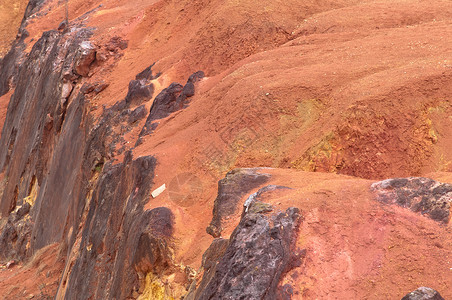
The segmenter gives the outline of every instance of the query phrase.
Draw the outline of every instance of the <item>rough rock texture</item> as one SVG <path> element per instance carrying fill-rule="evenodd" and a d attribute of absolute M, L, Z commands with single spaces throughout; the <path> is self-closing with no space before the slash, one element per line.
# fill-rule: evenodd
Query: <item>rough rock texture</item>
<path fill-rule="evenodd" d="M 382 202 L 390 204 L 396 204 L 400 206 L 408 208 L 415 212 L 418 212 L 440 222 L 448 223 L 450 219 L 450 213 L 452 198 L 452 185 L 438 182 L 428 178 L 416 177 L 398 178 L 385 180 L 372 184 L 371 188 L 377 195 L 377 199 Z"/>
<path fill-rule="evenodd" d="M 420 287 L 414 291 L 409 293 L 401 299 L 404 300 L 444 300 L 444 298 L 436 291 L 430 288 L 426 287 Z"/>
<path fill-rule="evenodd" d="M 30 254 L 30 250 L 28 244 L 30 240 L 32 226 L 31 219 L 25 216 L 29 213 L 31 205 L 26 201 L 22 206 L 16 208 L 9 216 L 6 220 L 0 223 L 0 261 L 4 262 L 13 259 L 18 259 L 26 257 Z"/>
<path fill-rule="evenodd" d="M 238 203 L 242 197 L 248 193 L 253 189 L 263 184 L 269 180 L 270 175 L 258 173 L 259 169 L 236 169 L 226 174 L 225 178 L 224 178 L 218 182 L 218 194 L 214 202 L 213 217 L 211 223 L 207 228 L 207 232 L 214 237 L 218 237 L 221 236 L 222 228 L 222 223 L 226 217 L 230 216 L 238 211 Z"/>
<path fill-rule="evenodd" d="M 148 85 L 144 82 L 140 80 L 132 80 L 129 84 L 128 89 L 128 93 L 125 99 L 126 102 L 129 103 L 133 104 L 138 105 L 151 98 L 154 90 L 152 84 Z"/>
<path fill-rule="evenodd" d="M 204 73 L 201 70 L 191 75 L 184 86 L 178 83 L 173 83 L 167 88 L 161 91 L 155 98 L 151 107 L 149 115 L 143 128 L 139 136 L 144 136 L 150 134 L 159 125 L 153 121 L 164 118 L 168 116 L 172 113 L 187 107 L 189 102 L 189 98 L 195 94 L 195 84 L 204 77 Z"/>
<path fill-rule="evenodd" d="M 289 287 L 279 287 L 280 280 L 284 274 L 293 268 L 300 265 L 305 254 L 304 250 L 295 249 L 295 242 L 299 225 L 301 221 L 301 216 L 298 208 L 290 208 L 285 211 L 268 216 L 261 212 L 249 212 L 245 214 L 231 236 L 230 241 L 225 252 L 216 264 L 206 258 L 204 265 L 207 270 L 199 287 L 194 294 L 194 299 L 280 299 L 285 298 Z M 213 252 L 208 250 L 205 255 L 211 258 Z M 213 248 L 221 239 L 212 244 Z"/>
<path fill-rule="evenodd" d="M 22 39 L 26 37 L 24 35 L 23 38 L 19 40 L 14 43 L 11 49 L 5 56 L 3 59 L 0 59 L 0 74 L 2 74 L 0 77 L 0 95 L 7 93 L 11 88 L 15 86 L 16 81 L 19 68 L 19 60 L 23 55 L 23 51 L 25 46 Z"/>
<path fill-rule="evenodd" d="M 141 157 L 133 161 L 130 154 L 127 154 L 124 162 L 113 166 L 109 165 L 105 166 L 96 189 L 90 201 L 79 247 L 72 249 L 73 258 L 68 261 L 73 267 L 63 274 L 62 281 L 57 297 L 63 297 L 67 299 L 124 299 L 131 296 L 133 292 L 139 291 L 139 279 L 137 273 L 130 271 L 133 269 L 144 274 L 151 272 L 157 273 L 169 270 L 170 262 L 169 239 L 171 238 L 173 218 L 172 213 L 166 208 L 159 208 L 149 211 L 143 212 L 144 199 L 149 195 L 155 162 L 153 157 Z"/>
<path fill-rule="evenodd" d="M 125 98 L 125 103 L 132 105 L 139 105 L 148 100 L 152 98 L 154 90 L 154 85 L 150 81 L 155 79 L 159 77 L 159 74 L 154 76 L 152 73 L 152 68 L 154 64 L 151 65 L 137 75 L 135 80 L 130 80 L 128 88 L 128 92 Z"/>
<path fill-rule="evenodd" d="M 223 256 L 229 244 L 229 239 L 218 238 L 213 241 L 209 247 L 205 252 L 202 257 L 202 262 L 201 269 L 203 272 L 203 276 L 201 281 L 197 287 L 197 282 L 195 279 L 192 283 L 184 300 L 193 300 L 200 297 L 200 291 L 204 290 L 215 274 L 216 268 L 219 261 Z"/>
<path fill-rule="evenodd" d="M 172 266 L 172 251 L 170 248 L 170 244 L 173 233 L 173 229 L 174 217 L 171 211 L 165 207 L 160 207 L 144 213 L 145 227 L 139 238 L 133 257 L 133 265 L 135 269 L 143 275 L 153 272 L 155 274 L 163 274 L 169 272 Z"/>
<path fill-rule="evenodd" d="M 17 262 L 5 271 L 0 260 L 0 294 L 6 299 L 40 298 L 37 285 L 46 282 L 50 269 L 59 275 L 50 275 L 57 282 L 63 270 L 53 262 L 67 263 L 57 298 L 160 298 L 172 284 L 184 289 L 212 240 L 204 231 L 211 217 L 216 181 L 234 167 L 273 166 L 271 180 L 263 184 L 286 185 L 294 189 L 253 194 L 243 210 L 243 200 L 262 186 L 240 194 L 250 186 L 240 186 L 218 199 L 211 229 L 214 235 L 229 236 L 242 214 L 244 220 L 255 215 L 256 225 L 238 227 L 234 241 L 216 239 L 202 260 L 205 278 L 198 288 L 198 297 L 205 292 L 214 298 L 238 298 L 226 283 L 250 298 L 387 299 L 413 289 L 413 281 L 437 288 L 446 298 L 451 297 L 450 267 L 443 259 L 451 253 L 450 227 L 407 210 L 377 203 L 369 195 L 369 180 L 294 170 L 333 172 L 378 180 L 397 176 L 418 176 L 437 170 L 452 171 L 452 131 L 450 130 L 452 84 L 450 37 L 452 36 L 451 1 L 395 0 L 394 1 L 137 1 L 69 0 L 69 21 L 59 32 L 49 31 L 40 39 L 43 30 L 56 29 L 64 15 L 65 0 L 31 0 L 13 50 L 0 64 L 0 121 L 6 124 L 0 141 L 0 256 Z M 246 260 L 268 267 L 263 274 L 279 273 L 266 265 L 265 231 L 253 232 L 289 207 L 302 207 L 307 221 L 302 223 L 297 244 L 308 251 L 303 266 L 290 271 L 281 279 L 275 296 L 273 292 L 257 296 L 256 290 L 247 290 L 245 274 L 233 274 Z M 171 197 L 169 188 L 153 200 L 144 192 L 190 173 L 199 182 L 188 206 Z M 156 91 L 165 88 L 170 82 L 184 82 L 196 70 L 205 70 L 208 77 L 196 84 L 190 81 L 159 97 L 150 113 L 151 81 Z M 249 288 L 275 285 L 268 278 L 252 278 Z M 134 146 L 145 119 L 150 114 L 143 134 L 152 132 L 136 149 Z M 82 36 L 80 26 L 73 23 L 91 24 L 93 36 Z M 151 68 L 142 69 L 157 61 L 155 68 L 163 77 L 153 81 Z M 431 174 L 443 182 L 452 182 L 451 175 Z M 30 264 L 14 257 L 28 259 L 33 254 L 38 264 Z M 194 190 L 187 183 L 184 195 Z M 49 290 L 55 295 L 58 285 Z"/>
<path fill-rule="evenodd" d="M 78 217 L 76 213 L 68 215 L 71 200 L 75 195 L 81 180 L 76 180 L 77 172 L 72 173 L 65 170 L 78 170 L 83 160 L 83 149 L 88 128 L 83 122 L 85 101 L 83 96 L 68 96 L 69 100 L 61 102 L 64 70 L 73 69 L 74 55 L 79 44 L 91 35 L 88 30 L 80 29 L 64 36 L 56 31 L 45 32 L 40 40 L 36 42 L 27 59 L 21 66 L 18 78 L 18 85 L 8 105 L 8 110 L 0 141 L 1 149 L 9 149 L 0 153 L 0 168 L 9 182 L 3 190 L 0 206 L 1 214 L 5 217 L 17 207 L 23 205 L 27 197 L 32 207 L 29 213 L 35 226 L 31 246 L 31 253 L 43 246 L 62 239 L 65 229 L 64 223 L 68 221 L 69 227 L 74 226 Z M 49 214 L 47 209 L 51 209 L 53 213 Z"/>
<path fill-rule="evenodd" d="M 140 291 L 140 276 L 146 276 L 146 272 L 158 274 L 171 270 L 171 242 L 173 215 L 166 207 L 143 212 L 143 206 L 149 196 L 156 162 L 150 155 L 133 159 L 123 135 L 131 131 L 146 114 L 144 105 L 131 110 L 125 100 L 104 111 L 95 125 L 90 115 L 90 103 L 85 94 L 101 92 L 106 86 L 101 83 L 85 84 L 83 77 L 96 72 L 94 47 L 86 40 L 92 35 L 90 30 L 73 27 L 70 32 L 48 31 L 36 42 L 17 74 L 17 86 L 8 106 L 8 110 L 0 141 L 0 147 L 8 150 L 0 152 L 0 169 L 4 179 L 0 207 L 2 218 L 0 225 L 0 259 L 4 261 L 14 258 L 24 260 L 41 249 L 55 242 L 62 244 L 61 259 L 67 263 L 56 295 L 65 299 L 124 299 Z M 113 156 L 125 153 L 124 162 L 114 164 Z M 12 65 L 17 65 L 22 56 L 11 57 Z"/>
<path fill-rule="evenodd" d="M 92 43 L 88 41 L 83 41 L 85 42 L 80 43 L 79 49 L 77 51 L 74 67 L 74 69 L 75 73 L 85 77 L 88 76 L 90 69 L 91 64 L 94 62 L 96 55 L 96 48 Z"/>

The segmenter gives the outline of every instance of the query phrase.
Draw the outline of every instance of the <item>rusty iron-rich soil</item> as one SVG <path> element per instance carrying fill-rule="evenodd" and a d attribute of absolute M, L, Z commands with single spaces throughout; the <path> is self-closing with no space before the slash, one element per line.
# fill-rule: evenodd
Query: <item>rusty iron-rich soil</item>
<path fill-rule="evenodd" d="M 197 286 L 205 273 L 203 254 L 215 239 L 205 231 L 212 219 L 219 181 L 232 169 L 264 167 L 258 171 L 270 175 L 270 180 L 241 194 L 236 209 L 225 219 L 221 236 L 228 239 L 240 222 L 244 200 L 267 184 L 290 187 L 266 194 L 262 201 L 272 205 L 274 211 L 285 211 L 290 207 L 300 208 L 302 218 L 295 243 L 296 247 L 306 251 L 302 263 L 283 274 L 279 285 L 290 285 L 292 299 L 399 299 L 422 285 L 434 288 L 446 299 L 452 299 L 452 224 L 437 221 L 403 207 L 379 202 L 371 187 L 374 182 L 397 177 L 426 177 L 452 185 L 452 2 L 448 0 L 350 0 L 300 1 L 206 0 L 184 1 L 162 0 L 68 0 L 69 24 L 91 29 L 90 42 L 98 50 L 88 73 L 71 83 L 72 96 L 88 85 L 105 84 L 100 91 L 86 94 L 85 114 L 93 121 L 79 127 L 91 134 L 109 109 L 128 95 L 129 82 L 151 65 L 153 77 L 147 79 L 153 90 L 145 100 L 128 104 L 131 111 L 143 104 L 147 116 L 158 95 L 176 81 L 184 86 L 194 72 L 203 71 L 205 76 L 194 83 L 194 93 L 188 97 L 189 101 L 152 122 L 154 130 L 141 134 L 147 118 L 137 118 L 128 129 L 116 124 L 111 131 L 120 138 L 108 159 L 112 169 L 126 161 L 130 149 L 134 159 L 151 155 L 156 159 L 152 190 L 165 184 L 166 189 L 156 197 L 147 194 L 143 206 L 144 212 L 165 206 L 173 212 L 171 266 L 158 280 L 149 272 L 140 277 L 140 287 L 129 294 L 135 299 L 178 299 Z M 64 287 L 76 257 L 84 257 L 81 251 L 91 251 L 94 242 L 85 247 L 81 232 L 94 230 L 83 222 L 93 214 L 87 201 L 79 228 L 64 228 L 66 219 L 77 218 L 70 214 L 62 216 L 63 238 L 48 243 L 25 260 L 6 267 L 6 260 L 0 269 L 0 294 L 6 299 L 43 299 L 48 296 L 72 299 Z M 25 54 L 33 53 L 33 47 L 45 31 L 56 30 L 65 17 L 65 2 L 56 0 L 41 1 L 39 10 L 27 19 L 23 50 Z M 0 58 L 5 56 L 18 32 L 27 2 L 7 0 L 0 3 Z M 11 83 L 11 89 L 0 97 L 0 127 L 5 121 L 15 86 Z M 106 177 L 97 173 L 104 165 L 97 164 L 91 179 L 81 182 L 95 186 L 97 181 Z M 97 253 L 102 261 L 109 261 L 107 247 L 101 244 Z M 122 226 L 111 220 L 107 223 L 118 230 L 117 240 L 123 238 Z M 73 250 L 65 248 L 73 230 L 80 230 L 80 235 L 73 235 Z M 7 190 L 8 178 L 1 174 L 1 189 Z M 16 153 L 26 146 L 15 145 Z M 140 192 L 129 187 L 132 196 Z M 38 188 L 48 184 L 43 179 Z"/>

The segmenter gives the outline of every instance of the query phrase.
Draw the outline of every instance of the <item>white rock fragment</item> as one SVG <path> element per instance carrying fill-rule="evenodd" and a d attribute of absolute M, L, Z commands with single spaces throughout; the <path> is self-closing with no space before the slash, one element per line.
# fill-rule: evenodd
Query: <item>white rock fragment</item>
<path fill-rule="evenodd" d="M 159 195 L 166 189 L 166 185 L 164 183 L 163 185 L 154 190 L 151 194 L 152 197 L 155 198 Z"/>

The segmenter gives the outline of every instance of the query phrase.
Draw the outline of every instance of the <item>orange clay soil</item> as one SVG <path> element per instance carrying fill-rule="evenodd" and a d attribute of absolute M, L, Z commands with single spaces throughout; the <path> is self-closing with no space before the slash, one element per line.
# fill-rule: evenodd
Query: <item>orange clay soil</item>
<path fill-rule="evenodd" d="M 18 29 L 21 23 L 26 7 L 28 3 L 28 0 L 2 0 L 0 3 L 0 59 L 7 53 L 13 41 L 18 33 Z"/>
<path fill-rule="evenodd" d="M 0 288 L 2 299 L 14 300 L 15 299 L 48 299 L 54 296 L 58 287 L 62 268 L 64 268 L 64 262 L 58 260 L 60 248 L 59 244 L 52 244 L 38 251 L 26 265 L 19 264 L 10 266 L 10 269 L 5 266 L 0 266 Z"/>
<path fill-rule="evenodd" d="M 155 199 L 149 199 L 146 209 L 162 206 L 170 207 L 176 216 L 176 262 L 199 268 L 202 255 L 213 239 L 204 231 L 211 218 L 218 180 L 235 167 L 275 167 L 272 183 L 290 186 L 295 190 L 267 199 L 281 209 L 290 205 L 300 206 L 306 219 L 300 231 L 299 246 L 309 249 L 305 266 L 288 275 L 285 280 L 294 282 L 298 292 L 311 299 L 335 295 L 338 299 L 397 298 L 423 284 L 438 289 L 445 298 L 452 297 L 450 261 L 452 248 L 450 229 L 405 210 L 376 204 L 369 191 L 370 181 L 394 176 L 428 175 L 451 183 L 452 142 L 450 98 L 452 94 L 452 2 L 415 0 L 367 1 L 352 0 L 332 1 L 222 1 L 218 0 L 178 1 L 96 1 L 69 0 L 69 17 L 95 28 L 92 42 L 99 46 L 105 45 L 112 37 L 119 36 L 129 42 L 121 57 L 96 66 L 91 77 L 83 80 L 94 82 L 104 80 L 110 86 L 91 100 L 94 117 L 100 114 L 102 105 L 109 106 L 125 97 L 128 83 L 140 71 L 155 62 L 154 73 L 163 73 L 154 83 L 157 93 L 174 81 L 184 83 L 192 72 L 203 70 L 207 76 L 198 85 L 189 107 L 162 120 L 154 133 L 133 151 L 134 156 L 155 155 L 158 161 L 154 186 L 169 185 L 179 174 L 190 173 L 197 178 L 197 188 L 183 187 L 190 198 L 181 203 L 166 191 Z M 64 17 L 63 1 L 50 0 L 44 6 L 45 16 L 33 18 L 28 27 L 27 52 L 45 30 L 55 29 Z M 135 130 L 126 136 L 132 147 L 140 130 Z M 229 234 L 238 222 L 238 214 L 224 233 Z M 340 173 L 345 175 L 303 172 L 298 170 Z"/>

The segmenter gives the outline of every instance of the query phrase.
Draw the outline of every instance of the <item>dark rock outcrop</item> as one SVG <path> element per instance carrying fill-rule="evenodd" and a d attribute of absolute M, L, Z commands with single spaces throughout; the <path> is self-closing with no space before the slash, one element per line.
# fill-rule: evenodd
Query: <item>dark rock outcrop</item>
<path fill-rule="evenodd" d="M 203 277 L 198 287 L 196 279 L 192 282 L 188 290 L 185 300 L 194 300 L 196 296 L 199 299 L 200 292 L 204 290 L 215 274 L 216 268 L 219 261 L 223 256 L 229 244 L 229 239 L 216 238 L 205 252 L 202 257 L 202 263 L 201 268 L 203 272 Z"/>
<path fill-rule="evenodd" d="M 30 240 L 32 225 L 31 219 L 28 215 L 31 207 L 29 203 L 25 202 L 22 206 L 16 208 L 9 216 L 6 221 L 6 223 L 0 224 L 0 261 L 8 261 L 12 259 L 16 259 L 29 256 L 30 250 L 27 245 Z"/>
<path fill-rule="evenodd" d="M 414 291 L 409 293 L 402 298 L 402 300 L 444 300 L 444 298 L 436 291 L 430 288 L 426 287 L 420 287 Z"/>
<path fill-rule="evenodd" d="M 146 84 L 146 82 L 141 80 L 131 80 L 128 87 L 128 92 L 125 99 L 126 103 L 130 104 L 131 105 L 137 105 L 141 104 L 146 101 L 151 99 L 152 95 L 154 91 L 154 88 L 152 84 Z"/>
<path fill-rule="evenodd" d="M 128 92 L 125 98 L 125 102 L 129 105 L 139 105 L 146 101 L 151 100 L 154 90 L 154 85 L 149 81 L 158 78 L 160 74 L 154 76 L 152 72 L 152 68 L 154 64 L 151 65 L 137 75 L 135 80 L 130 80 L 128 88 Z"/>
<path fill-rule="evenodd" d="M 300 266 L 305 255 L 305 250 L 296 249 L 295 243 L 298 232 L 298 228 L 302 218 L 297 208 L 290 208 L 286 211 L 267 215 L 263 212 L 252 213 L 254 202 L 250 206 L 250 211 L 243 216 L 239 224 L 232 234 L 229 242 L 225 240 L 215 240 L 211 247 L 217 251 L 208 249 L 203 258 L 204 275 L 199 287 L 188 295 L 186 299 L 281 299 L 292 288 L 289 286 L 280 286 L 280 280 L 285 273 L 296 267 Z M 227 249 L 223 250 L 226 245 Z M 221 257 L 217 257 L 222 253 Z"/>
<path fill-rule="evenodd" d="M 22 38 L 15 41 L 12 47 L 8 53 L 0 60 L 0 96 L 6 94 L 10 89 L 14 87 L 16 83 L 19 70 L 20 61 L 24 55 L 23 50 L 25 49 L 25 45 Z M 27 37 L 23 34 L 23 38 Z"/>
<path fill-rule="evenodd" d="M 129 152 L 123 163 L 115 165 L 107 164 L 104 168 L 96 189 L 89 204 L 83 230 L 79 235 L 81 239 L 80 245 L 71 251 L 73 255 L 67 263 L 73 265 L 70 272 L 64 273 L 58 295 L 67 299 L 126 299 L 139 290 L 139 278 L 137 272 L 130 272 L 134 269 L 144 274 L 151 272 L 157 273 L 170 270 L 171 260 L 171 253 L 169 246 L 172 234 L 173 216 L 170 210 L 166 208 L 157 208 L 153 210 L 143 212 L 143 206 L 149 194 L 155 165 L 155 159 L 151 157 L 143 157 L 133 160 Z"/>
<path fill-rule="evenodd" d="M 171 211 L 165 207 L 160 207 L 144 213 L 144 217 L 145 222 L 135 250 L 132 263 L 135 269 L 144 276 L 148 273 L 151 272 L 155 274 L 163 274 L 170 271 L 172 264 L 172 251 L 170 245 L 173 233 L 173 229 L 174 217 Z"/>
<path fill-rule="evenodd" d="M 438 182 L 428 178 L 416 177 L 404 178 L 388 179 L 372 184 L 371 189 L 376 193 L 378 201 L 389 204 L 396 204 L 427 216 L 436 221 L 448 223 L 450 219 L 450 211 L 452 199 L 452 185 Z"/>
<path fill-rule="evenodd" d="M 149 117 L 151 121 L 167 117 L 170 114 L 178 110 L 182 109 L 177 100 L 181 93 L 183 89 L 182 85 L 178 83 L 173 83 L 168 87 L 161 91 L 156 97 L 151 107 Z"/>
<path fill-rule="evenodd" d="M 105 83 L 83 84 L 82 77 L 96 71 L 94 47 L 84 47 L 91 35 L 90 30 L 73 27 L 69 32 L 48 31 L 36 42 L 26 60 L 19 64 L 20 57 L 13 57 L 14 66 L 20 66 L 15 74 L 16 88 L 10 100 L 0 142 L 0 168 L 3 176 L 0 205 L 0 260 L 26 260 L 38 250 L 55 242 L 61 243 L 60 259 L 66 263 L 57 296 L 66 299 L 125 299 L 140 291 L 140 276 L 147 272 L 157 275 L 172 269 L 171 242 L 173 218 L 171 211 L 165 207 L 143 212 L 143 207 L 149 197 L 156 162 L 153 157 L 140 157 L 135 160 L 122 136 L 136 126 L 138 121 L 146 117 L 145 106 L 139 106 L 132 111 L 124 100 L 109 108 L 105 108 L 99 120 L 93 120 L 89 113 L 91 106 L 87 95 L 105 88 Z M 126 152 L 123 163 L 115 162 L 114 155 Z M 0 81 L 5 82 L 5 76 L 10 76 L 9 71 L 0 75 Z M 117 47 L 124 47 L 123 42 Z"/>
<path fill-rule="evenodd" d="M 8 150 L 0 152 L 0 168 L 8 180 L 3 190 L 0 206 L 2 217 L 8 217 L 11 211 L 25 203 L 24 199 L 31 196 L 30 216 L 35 225 L 29 254 L 49 243 L 61 240 L 65 228 L 62 224 L 67 220 L 68 205 L 73 197 L 79 183 L 75 178 L 78 172 L 68 172 L 68 170 L 79 170 L 81 165 L 84 142 L 88 127 L 83 124 L 85 100 L 82 96 L 68 96 L 64 102 L 60 101 L 63 90 L 63 78 L 65 71 L 73 67 L 76 50 L 82 41 L 87 39 L 91 34 L 89 30 L 78 29 L 65 36 L 55 30 L 47 32 L 36 42 L 26 60 L 21 66 L 17 79 L 18 84 L 10 100 L 0 142 L 0 148 Z M 69 218 L 71 224 L 76 219 Z M 44 204 L 41 199 L 46 199 Z M 42 226 L 40 230 L 36 226 Z"/>
<path fill-rule="evenodd" d="M 155 98 L 151 107 L 149 115 L 143 128 L 140 134 L 140 137 L 150 134 L 158 125 L 158 123 L 154 121 L 167 117 L 172 113 L 187 107 L 189 103 L 189 98 L 193 96 L 195 92 L 195 83 L 204 78 L 204 74 L 201 70 L 191 75 L 184 86 L 178 83 L 173 83 L 167 88 L 161 91 Z"/>
<path fill-rule="evenodd" d="M 227 175 L 223 179 L 218 182 L 218 194 L 214 202 L 213 217 L 211 223 L 207 228 L 207 232 L 214 237 L 220 237 L 222 230 L 222 223 L 226 217 L 230 216 L 237 212 L 239 200 L 253 189 L 258 187 L 266 182 L 270 179 L 270 175 L 261 173 L 258 173 L 259 169 L 236 169 L 226 174 Z"/>
<path fill-rule="evenodd" d="M 96 48 L 92 43 L 88 41 L 83 41 L 85 42 L 80 43 L 79 49 L 77 51 L 76 57 L 74 65 L 74 72 L 77 74 L 85 77 L 89 75 L 90 67 L 93 62 L 94 62 L 96 55 Z"/>

